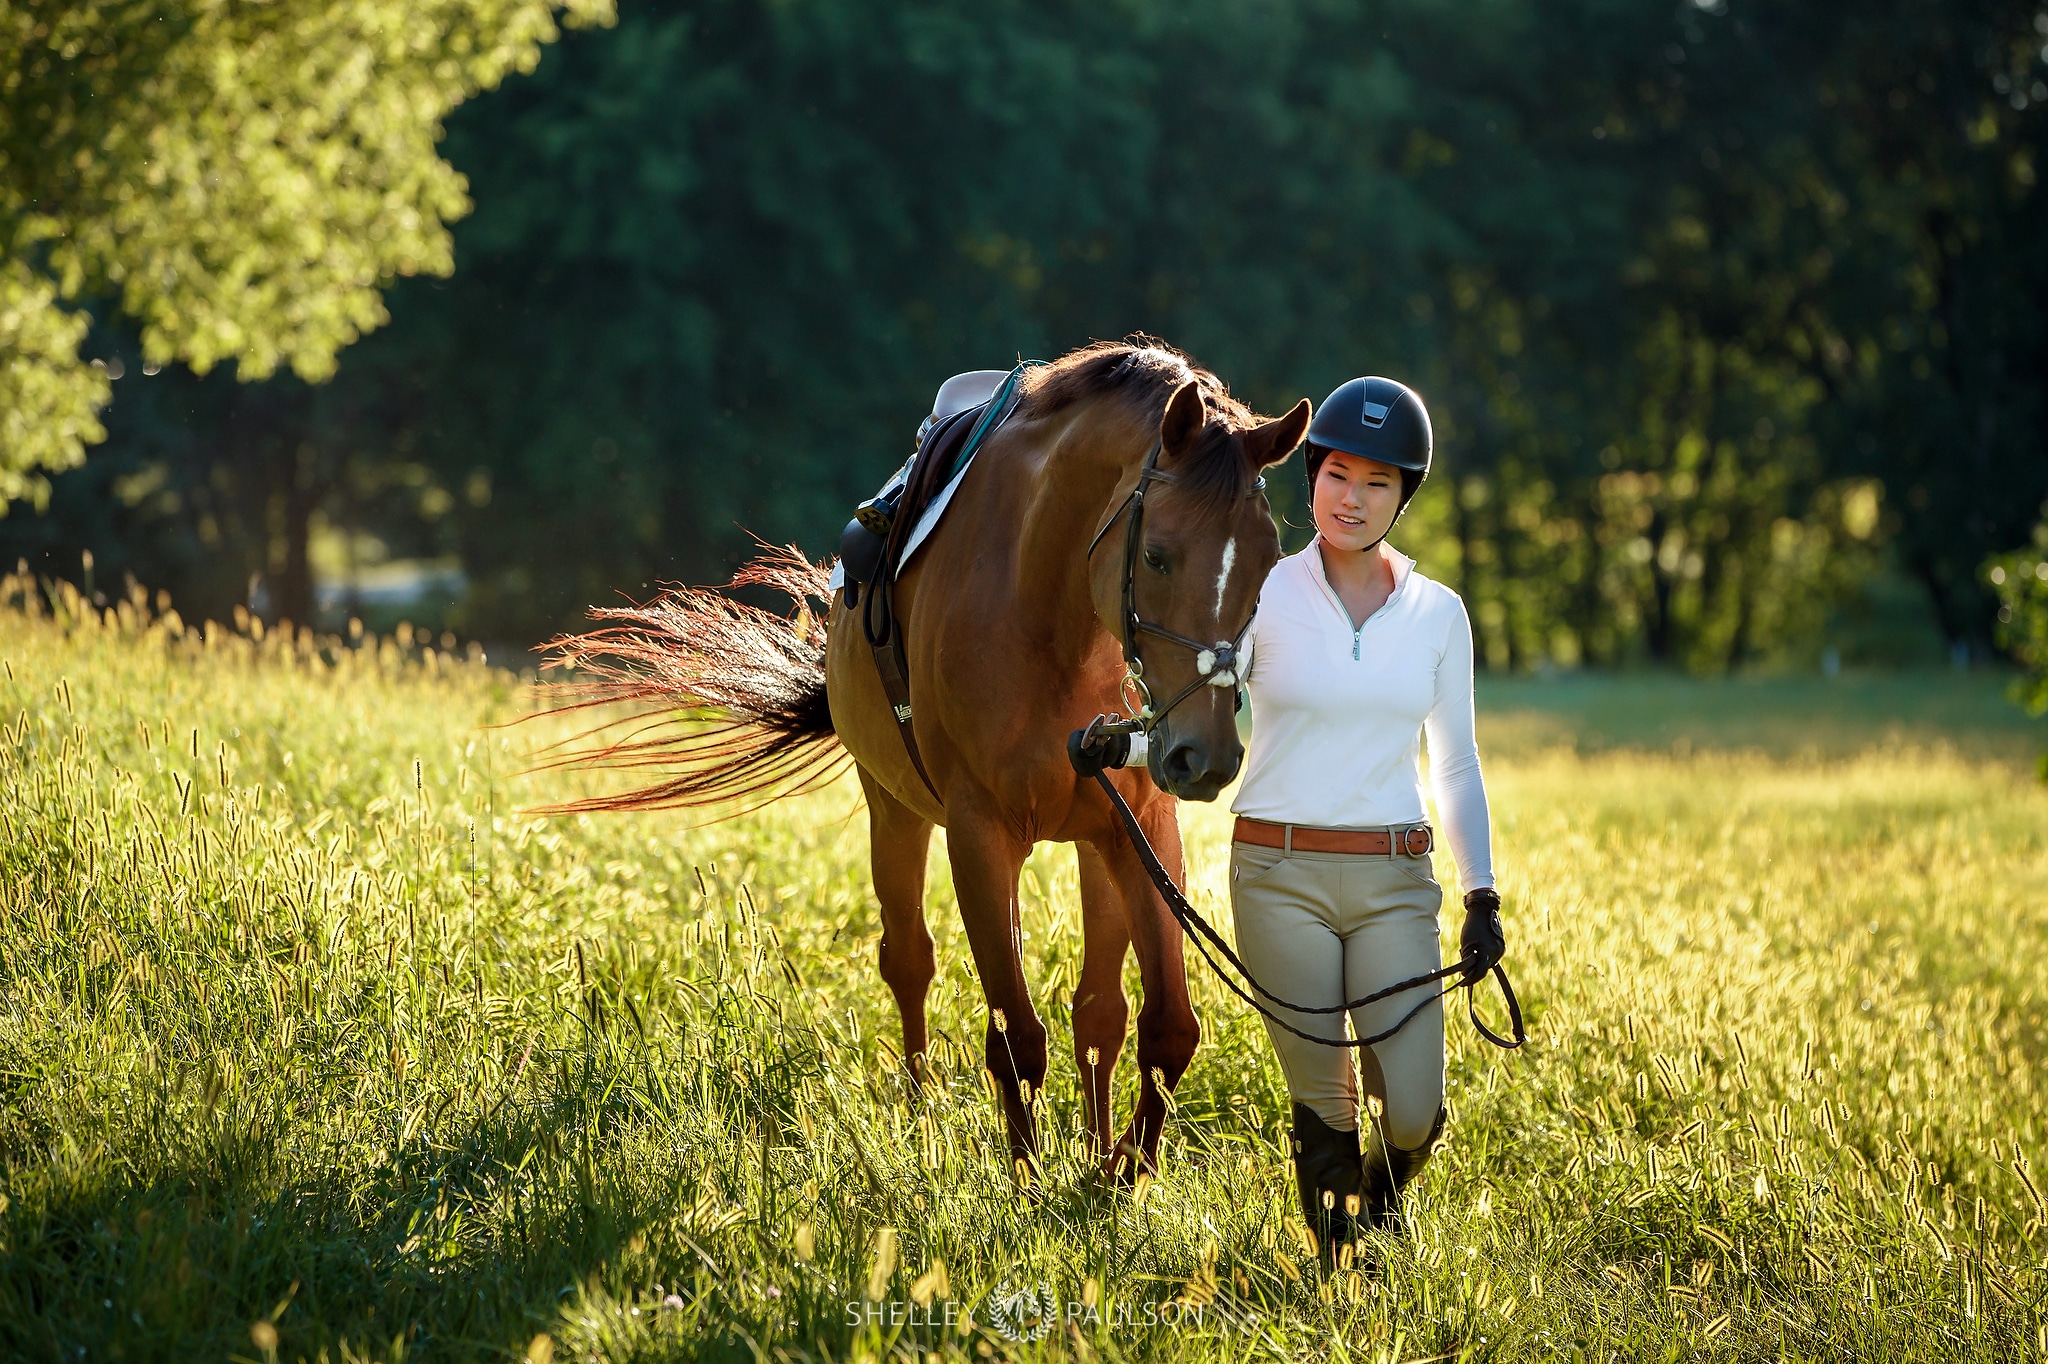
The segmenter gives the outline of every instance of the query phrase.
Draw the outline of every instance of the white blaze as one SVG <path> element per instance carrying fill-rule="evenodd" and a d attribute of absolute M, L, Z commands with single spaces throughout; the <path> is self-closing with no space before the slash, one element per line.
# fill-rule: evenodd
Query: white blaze
<path fill-rule="evenodd" d="M 1219 621 L 1222 614 L 1227 585 L 1235 561 L 1235 541 L 1233 536 L 1226 544 L 1221 561 L 1221 566 L 1216 582 L 1216 611 Z"/>

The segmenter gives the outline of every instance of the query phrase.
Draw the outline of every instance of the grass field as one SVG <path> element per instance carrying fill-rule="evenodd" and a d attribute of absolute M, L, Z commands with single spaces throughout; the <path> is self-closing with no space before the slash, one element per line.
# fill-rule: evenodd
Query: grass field
<path fill-rule="evenodd" d="M 894 1010 L 876 975 L 863 820 L 850 785 L 708 829 L 658 815 L 538 821 L 520 810 L 579 788 L 518 775 L 546 727 L 491 728 L 532 704 L 511 675 L 428 649 L 200 633 L 63 600 L 56 615 L 0 608 L 0 1357 L 35 1360 L 766 1359 L 905 1357 L 1136 1359 L 2031 1359 L 2048 1356 L 2043 1060 L 2048 1060 L 2048 792 L 2029 771 L 2038 734 L 1971 679 L 1850 680 L 1879 702 L 1783 683 L 1775 713 L 1751 692 L 1654 679 L 1502 684 L 1483 696 L 1513 968 L 1537 1038 L 1509 1057 L 1453 1024 L 1450 1144 L 1419 1185 L 1413 1231 L 1371 1272 L 1317 1276 L 1298 1242 L 1280 1139 L 1286 1098 L 1255 1020 L 1205 975 L 1192 982 L 1207 1036 L 1180 1093 L 1163 1176 L 1133 1196 L 1085 1180 L 1071 1074 L 1052 1073 L 1043 1181 L 1016 1184 L 978 1064 L 982 1012 L 942 866 L 934 874 L 936 1092 L 913 1105 L 896 1078 Z M 1025 951 L 1057 1041 L 1080 958 L 1072 854 L 1043 848 L 1025 875 Z M 1225 815 L 1188 809 L 1193 898 L 1222 920 Z M 1043 1287 L 1062 1320 L 1037 1341 L 1012 1341 L 990 1295 Z"/>
<path fill-rule="evenodd" d="M 1794 760 L 1840 759 L 1916 748 L 1949 750 L 1960 757 L 2035 767 L 2048 740 L 2048 721 L 2029 717 L 2009 700 L 2011 675 L 1988 670 L 1847 673 L 1831 679 L 1810 674 L 1706 681 L 1673 674 L 1565 674 L 1549 678 L 1482 676 L 1478 687 L 1483 739 L 1490 755 L 1514 758 L 1559 747 L 1588 755 L 1617 749 L 1645 749 L 1674 754 L 1747 752 Z"/>

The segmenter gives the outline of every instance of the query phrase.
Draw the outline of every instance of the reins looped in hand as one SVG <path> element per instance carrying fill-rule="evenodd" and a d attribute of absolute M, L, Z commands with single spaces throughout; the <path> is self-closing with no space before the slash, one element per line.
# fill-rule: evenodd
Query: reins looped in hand
<path fill-rule="evenodd" d="M 1093 777 L 1107 795 L 1148 874 L 1168 908 L 1205 961 L 1231 991 L 1269 1021 L 1295 1036 L 1322 1046 L 1347 1049 L 1370 1047 L 1393 1037 L 1431 1003 L 1461 987 L 1466 990 L 1468 1014 L 1476 1030 L 1491 1044 L 1504 1049 L 1519 1049 L 1528 1039 L 1519 1001 L 1501 964 L 1495 964 L 1488 973 L 1498 982 L 1508 1011 L 1512 1040 L 1493 1031 L 1479 1018 L 1474 990 L 1484 975 L 1474 975 L 1463 958 L 1440 969 L 1397 982 L 1354 1000 L 1331 1006 L 1304 1006 L 1279 998 L 1260 984 L 1222 936 L 1193 907 L 1160 862 L 1137 818 L 1101 766 L 1088 770 L 1079 757 L 1098 735 L 1137 732 L 1141 722 L 1098 717 L 1068 745 L 1077 770 Z M 1453 977 L 1462 978 L 1424 997 L 1389 1028 L 1367 1037 L 1334 1040 L 1307 1033 L 1279 1016 L 1253 996 L 1252 990 L 1283 1010 L 1304 1015 L 1343 1014 L 1414 989 L 1430 986 Z M 1219 965 L 1212 948 L 1246 981 L 1249 991 Z"/>

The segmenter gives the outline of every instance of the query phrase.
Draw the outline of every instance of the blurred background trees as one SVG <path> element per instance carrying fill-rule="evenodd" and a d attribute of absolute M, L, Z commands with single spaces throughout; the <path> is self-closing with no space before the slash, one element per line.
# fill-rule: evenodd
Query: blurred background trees
<path fill-rule="evenodd" d="M 91 458 L 0 522 L 0 557 L 76 578 L 81 550 L 208 615 L 245 603 L 298 620 L 374 610 L 380 573 L 393 574 L 392 612 L 489 640 L 525 643 L 572 621 L 581 606 L 669 579 L 717 581 L 762 537 L 829 551 L 850 505 L 900 460 L 940 378 L 1143 328 L 1187 349 L 1269 412 L 1365 371 L 1416 382 L 1437 419 L 1440 468 L 1396 539 L 1469 598 L 1484 660 L 1498 669 L 1649 660 L 1709 671 L 1760 663 L 1984 656 L 2014 644 L 1986 560 L 2028 545 L 2048 494 L 2048 228 L 2040 194 L 2048 9 L 1998 0 L 1771 6 L 1740 0 L 1641 8 L 1584 0 L 944 3 L 867 0 L 626 0 L 615 28 L 566 35 L 530 75 L 454 110 L 440 148 L 475 204 L 453 233 L 453 262 L 386 289 L 390 323 L 341 352 L 339 367 L 249 383 L 180 366 L 141 308 L 91 278 L 76 285 L 113 398 Z M 1302 522 L 1297 477 L 1275 502 Z"/>
<path fill-rule="evenodd" d="M 610 20 L 611 0 L 291 0 L 255 5 L 210 0 L 174 5 L 147 0 L 27 0 L 0 8 L 0 513 L 12 503 L 48 504 L 48 471 L 72 468 L 106 432 L 99 417 L 130 363 L 106 337 L 80 351 L 94 320 L 123 330 L 142 376 L 175 362 L 199 376 L 229 361 L 243 380 L 262 380 L 285 366 L 306 382 L 331 377 L 339 350 L 386 319 L 380 291 L 399 276 L 447 274 L 453 261 L 446 223 L 467 210 L 463 177 L 436 152 L 444 115 L 464 99 L 536 64 L 541 45 L 557 36 L 556 13 L 583 24 Z M 267 539 L 332 493 L 321 479 L 263 468 L 259 477 L 277 489 L 250 532 Z M 214 399 L 215 420 L 262 426 L 290 448 L 288 398 L 264 393 L 245 420 L 232 401 Z M 275 462 L 246 441 L 193 431 L 208 452 L 228 446 L 227 463 Z M 89 534 L 82 525 L 13 529 L 24 544 Z M 289 596 L 307 579 L 303 538 L 279 582 Z M 169 480 L 170 470 L 155 462 L 140 470 L 145 482 Z"/>

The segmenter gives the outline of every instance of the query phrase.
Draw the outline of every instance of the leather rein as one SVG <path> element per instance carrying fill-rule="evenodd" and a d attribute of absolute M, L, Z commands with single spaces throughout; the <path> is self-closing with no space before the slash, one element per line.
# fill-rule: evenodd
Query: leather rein
<path fill-rule="evenodd" d="M 1465 959 L 1334 1006 L 1303 1006 L 1280 998 L 1260 984 L 1218 931 L 1193 907 L 1160 861 L 1131 808 L 1100 765 L 1090 772 L 1110 801 L 1157 891 L 1202 958 L 1232 992 L 1275 1026 L 1315 1044 L 1338 1049 L 1362 1049 L 1390 1039 L 1431 1004 L 1461 987 L 1466 990 L 1468 1014 L 1475 1029 L 1489 1042 L 1504 1049 L 1519 1048 L 1528 1040 L 1521 1008 L 1504 969 L 1497 962 L 1488 973 L 1472 973 Z M 1155 438 L 1132 491 L 1104 523 L 1089 544 L 1086 558 L 1091 564 L 1097 546 L 1119 518 L 1126 518 L 1118 632 L 1127 670 L 1122 685 L 1127 707 L 1134 687 L 1139 701 L 1135 715 L 1122 718 L 1099 716 L 1069 740 L 1069 754 L 1081 772 L 1080 755 L 1098 735 L 1151 734 L 1170 712 L 1202 686 L 1231 687 L 1241 700 L 1247 679 L 1238 675 L 1239 651 L 1252 622 L 1250 615 L 1233 638 L 1210 646 L 1142 618 L 1135 603 L 1135 575 L 1142 542 L 1145 492 L 1149 482 L 1176 483 L 1177 476 L 1157 467 L 1163 443 Z M 1462 977 L 1424 997 L 1389 1028 L 1366 1038 L 1328 1039 L 1302 1030 L 1274 1013 L 1256 995 L 1293 1014 L 1341 1015 L 1413 989 L 1434 985 L 1454 977 Z M 1162 705 L 1155 704 L 1135 646 L 1138 634 L 1150 634 L 1195 652 L 1197 676 Z M 1494 1032 L 1478 1016 L 1474 987 L 1489 973 L 1499 984 L 1508 1012 L 1512 1039 Z M 1217 959 L 1212 949 L 1245 981 L 1241 986 Z M 1261 492 L 1266 484 L 1260 476 L 1252 491 Z"/>

